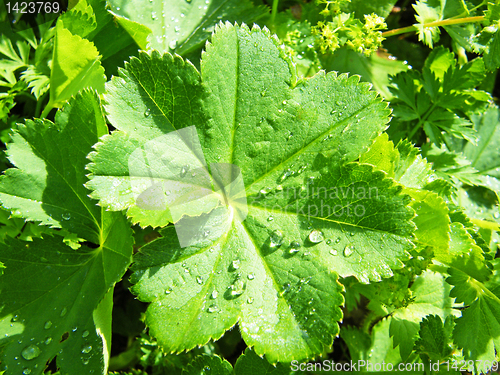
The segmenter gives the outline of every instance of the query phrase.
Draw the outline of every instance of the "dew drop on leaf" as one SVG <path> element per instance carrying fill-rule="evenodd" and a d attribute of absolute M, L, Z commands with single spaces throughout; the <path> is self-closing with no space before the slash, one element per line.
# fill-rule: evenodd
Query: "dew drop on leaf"
<path fill-rule="evenodd" d="M 71 218 L 71 214 L 69 213 L 64 213 L 61 215 L 63 220 L 70 220 Z"/>
<path fill-rule="evenodd" d="M 238 259 L 234 260 L 232 262 L 232 267 L 235 271 L 236 270 L 240 268 L 240 260 Z"/>
<path fill-rule="evenodd" d="M 44 342 L 45 345 L 49 345 L 52 341 L 52 338 L 51 337 L 47 337 Z"/>
<path fill-rule="evenodd" d="M 27 368 L 26 368 L 23 370 L 23 374 L 26 375 L 32 374 L 31 373 L 31 369 Z"/>
<path fill-rule="evenodd" d="M 249 304 L 252 304 L 254 299 L 251 297 L 250 296 L 247 300 L 248 305 Z"/>
<path fill-rule="evenodd" d="M 188 165 L 186 165 L 182 167 L 180 173 L 180 177 L 185 177 L 188 172 L 190 168 L 190 166 Z"/>
<path fill-rule="evenodd" d="M 28 360 L 32 360 L 36 358 L 40 355 L 41 351 L 36 345 L 30 345 L 22 350 L 21 354 L 24 359 Z"/>
<path fill-rule="evenodd" d="M 289 251 L 291 254 L 296 253 L 300 251 L 301 244 L 297 241 L 292 241 L 290 244 L 290 249 Z"/>
<path fill-rule="evenodd" d="M 276 230 L 272 232 L 270 238 L 270 246 L 273 247 L 280 247 L 283 242 L 283 236 L 284 238 L 283 232 L 280 231 L 280 230 Z"/>
<path fill-rule="evenodd" d="M 211 294 L 211 298 L 214 299 L 216 299 L 218 296 L 218 292 L 217 290 L 213 290 Z"/>
<path fill-rule="evenodd" d="M 92 350 L 92 346 L 90 345 L 86 345 L 82 348 L 81 352 L 84 354 L 87 354 L 91 352 Z"/>
<path fill-rule="evenodd" d="M 11 322 L 15 322 L 18 321 L 19 318 L 18 315 L 14 315 L 11 320 Z"/>
<path fill-rule="evenodd" d="M 272 191 L 272 188 L 268 187 L 266 187 L 260 190 L 261 195 L 262 194 L 265 195 Z"/>
<path fill-rule="evenodd" d="M 144 115 L 145 117 L 149 117 L 151 112 L 149 108 L 144 112 Z"/>
<path fill-rule="evenodd" d="M 334 256 L 338 255 L 338 251 L 335 249 L 331 249 L 330 252 L 330 254 Z"/>
<path fill-rule="evenodd" d="M 213 313 L 217 311 L 218 311 L 218 306 L 214 304 L 210 306 L 209 306 L 207 310 L 209 313 Z"/>
<path fill-rule="evenodd" d="M 84 338 L 88 336 L 89 336 L 89 332 L 90 331 L 86 330 L 82 333 L 82 337 Z"/>
<path fill-rule="evenodd" d="M 249 280 L 253 280 L 255 277 L 256 276 L 252 273 L 249 273 L 251 274 L 247 274 L 249 275 L 247 276 Z"/>
<path fill-rule="evenodd" d="M 240 279 L 238 279 L 229 287 L 231 296 L 237 297 L 244 293 L 246 284 L 245 283 L 245 282 Z"/>
<path fill-rule="evenodd" d="M 347 245 L 346 247 L 345 245 L 344 252 L 344 256 L 347 257 L 351 256 L 353 253 L 355 249 L 354 245 Z"/>
<path fill-rule="evenodd" d="M 270 215 L 267 219 L 267 221 L 271 222 L 272 221 L 275 219 L 271 216 Z"/>
<path fill-rule="evenodd" d="M 322 232 L 318 230 L 314 230 L 310 232 L 309 236 L 309 240 L 313 243 L 319 243 L 323 241 L 324 240 L 324 236 Z"/>
<path fill-rule="evenodd" d="M 335 241 L 336 243 L 340 243 L 341 239 L 339 236 Z"/>
<path fill-rule="evenodd" d="M 61 312 L 60 314 L 60 318 L 61 317 L 65 316 L 67 312 L 67 308 L 65 307 L 64 307 Z"/>
<path fill-rule="evenodd" d="M 197 283 L 201 285 L 202 283 L 203 285 L 203 281 L 202 277 L 198 276 L 196 279 Z"/>
<path fill-rule="evenodd" d="M 44 326 L 45 329 L 50 329 L 52 327 L 52 323 L 51 321 L 47 321 Z"/>

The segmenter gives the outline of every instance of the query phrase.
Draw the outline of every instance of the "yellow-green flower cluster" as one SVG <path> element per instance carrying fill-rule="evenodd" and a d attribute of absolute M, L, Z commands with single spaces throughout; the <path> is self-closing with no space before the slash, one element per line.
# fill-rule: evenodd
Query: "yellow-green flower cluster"
<path fill-rule="evenodd" d="M 384 39 L 380 30 L 387 28 L 383 18 L 374 14 L 364 15 L 364 23 L 354 17 L 352 13 L 340 13 L 333 17 L 333 21 L 324 22 L 320 22 L 313 28 L 313 32 L 318 38 L 318 44 L 322 53 L 332 52 L 341 47 L 345 46 L 365 55 L 368 56 L 377 51 Z"/>

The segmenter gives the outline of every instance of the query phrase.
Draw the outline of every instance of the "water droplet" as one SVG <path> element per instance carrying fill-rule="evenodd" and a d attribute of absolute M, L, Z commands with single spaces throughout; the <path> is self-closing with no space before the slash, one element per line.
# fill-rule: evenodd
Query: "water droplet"
<path fill-rule="evenodd" d="M 67 312 L 67 308 L 65 307 L 61 310 L 60 317 L 61 317 L 65 316 Z"/>
<path fill-rule="evenodd" d="M 266 91 L 262 91 L 261 94 L 262 97 L 265 97 L 266 93 Z"/>
<path fill-rule="evenodd" d="M 355 249 L 354 245 L 347 245 L 346 247 L 345 245 L 344 252 L 344 256 L 347 257 L 351 256 L 353 253 Z"/>
<path fill-rule="evenodd" d="M 356 233 L 352 232 L 351 231 L 350 236 L 354 236 L 355 234 Z"/>
<path fill-rule="evenodd" d="M 51 337 L 47 337 L 44 342 L 45 345 L 49 345 L 52 341 L 52 338 Z"/>
<path fill-rule="evenodd" d="M 213 290 L 211 294 L 211 298 L 214 299 L 216 299 L 218 296 L 218 292 L 217 290 Z"/>
<path fill-rule="evenodd" d="M 267 221 L 271 222 L 272 221 L 275 219 L 271 216 L 270 215 L 267 219 Z"/>
<path fill-rule="evenodd" d="M 45 329 L 50 329 L 52 327 L 52 323 L 51 321 L 47 321 L 44 326 Z"/>
<path fill-rule="evenodd" d="M 200 276 L 196 277 L 196 279 L 197 283 L 201 285 L 202 283 L 203 285 L 203 280 L 201 276 Z"/>
<path fill-rule="evenodd" d="M 283 242 L 284 235 L 282 234 L 284 233 L 279 230 L 276 230 L 272 232 L 270 238 L 270 246 L 273 247 L 280 247 Z"/>
<path fill-rule="evenodd" d="M 232 267 L 235 271 L 236 270 L 240 268 L 240 260 L 238 259 L 234 260 L 232 262 Z"/>
<path fill-rule="evenodd" d="M 293 137 L 293 133 L 291 131 L 287 138 L 287 140 L 289 140 Z"/>
<path fill-rule="evenodd" d="M 292 241 L 290 244 L 290 248 L 289 252 L 292 254 L 296 253 L 300 251 L 301 244 L 297 241 Z"/>
<path fill-rule="evenodd" d="M 330 254 L 334 256 L 338 255 L 338 251 L 335 249 L 331 249 L 330 252 Z"/>
<path fill-rule="evenodd" d="M 146 117 L 149 117 L 151 113 L 150 109 L 149 108 L 144 112 L 144 116 Z"/>
<path fill-rule="evenodd" d="M 337 243 L 339 243 L 341 240 L 341 238 L 339 237 L 334 241 Z"/>
<path fill-rule="evenodd" d="M 326 242 L 327 245 L 330 245 L 332 243 L 331 239 L 328 239 Z"/>
<path fill-rule="evenodd" d="M 91 352 L 92 350 L 92 346 L 90 345 L 86 345 L 82 348 L 81 352 L 84 354 L 87 354 Z"/>
<path fill-rule="evenodd" d="M 190 168 L 190 166 L 188 165 L 186 165 L 182 167 L 180 173 L 180 177 L 185 177 L 188 172 Z"/>
<path fill-rule="evenodd" d="M 265 195 L 272 191 L 272 188 L 268 187 L 266 187 L 262 189 L 261 188 L 260 193 Z"/>
<path fill-rule="evenodd" d="M 246 283 L 242 280 L 241 279 L 237 279 L 229 288 L 230 290 L 230 294 L 235 297 L 239 296 L 244 293 L 246 287 Z"/>
<path fill-rule="evenodd" d="M 71 214 L 69 213 L 64 213 L 61 215 L 63 220 L 70 220 L 71 218 Z"/>
<path fill-rule="evenodd" d="M 281 103 L 284 105 L 288 104 L 287 103 L 287 101 L 285 100 Z"/>
<path fill-rule="evenodd" d="M 88 336 L 89 336 L 89 332 L 90 331 L 86 330 L 82 333 L 82 338 L 84 338 Z"/>
<path fill-rule="evenodd" d="M 32 360 L 36 358 L 40 355 L 41 351 L 36 345 L 30 345 L 22 350 L 21 354 L 24 359 L 28 360 Z"/>
<path fill-rule="evenodd" d="M 85 366 L 86 365 L 89 363 L 90 359 L 88 358 L 83 358 L 82 356 L 81 360 L 82 358 L 82 362 Z"/>
<path fill-rule="evenodd" d="M 32 374 L 31 373 L 31 369 L 27 368 L 26 368 L 23 370 L 23 374 L 26 375 Z"/>
<path fill-rule="evenodd" d="M 254 300 L 253 297 L 249 297 L 247 300 L 248 305 L 249 304 L 252 304 Z"/>
<path fill-rule="evenodd" d="M 78 326 L 77 328 L 76 326 L 72 328 L 72 332 L 76 332 L 78 328 Z"/>
<path fill-rule="evenodd" d="M 170 40 L 169 47 L 170 49 L 174 50 L 176 48 L 177 44 L 177 40 L 172 40 L 171 42 Z"/>
<path fill-rule="evenodd" d="M 212 304 L 212 305 L 208 307 L 207 311 L 210 313 L 214 313 L 214 312 L 218 311 L 218 306 L 214 304 Z"/>
<path fill-rule="evenodd" d="M 315 230 L 311 231 L 308 238 L 313 243 L 319 243 L 323 241 L 324 240 L 324 236 L 322 232 L 318 230 Z"/>
<path fill-rule="evenodd" d="M 288 178 L 290 176 L 294 174 L 294 173 L 290 168 L 283 172 L 283 173 L 280 179 L 282 182 Z"/>
<path fill-rule="evenodd" d="M 171 293 L 171 289 L 166 289 L 165 291 L 165 295 L 166 293 L 167 295 Z"/>
<path fill-rule="evenodd" d="M 247 277 L 249 280 L 253 280 L 255 277 L 256 276 L 252 273 L 251 273 L 247 275 Z"/>
<path fill-rule="evenodd" d="M 11 322 L 15 322 L 18 321 L 19 318 L 18 315 L 14 315 L 11 320 Z"/>

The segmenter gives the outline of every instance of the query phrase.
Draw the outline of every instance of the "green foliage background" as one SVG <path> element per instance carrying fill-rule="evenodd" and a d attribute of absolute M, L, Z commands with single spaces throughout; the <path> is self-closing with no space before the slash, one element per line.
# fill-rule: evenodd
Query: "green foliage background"
<path fill-rule="evenodd" d="M 500 5 L 497 1 L 463 0 L 316 0 L 163 0 L 80 0 L 58 17 L 19 13 L 8 15 L 6 4 L 0 4 L 0 134 L 2 145 L 0 191 L 0 374 L 292 374 L 297 363 L 366 361 L 365 373 L 374 364 L 423 364 L 425 374 L 496 371 L 500 341 L 500 289 L 498 251 L 500 176 L 500 133 L 498 69 L 500 65 Z M 173 193 L 185 198 L 198 185 L 197 170 L 214 173 L 215 162 L 238 166 L 246 194 L 245 220 L 238 220 L 239 202 L 213 194 L 194 203 L 181 197 L 181 217 L 165 204 L 154 211 L 140 204 L 137 197 L 148 186 L 161 183 L 169 173 L 178 173 L 185 187 Z M 205 160 L 173 146 L 161 151 L 163 159 L 147 161 L 147 172 L 135 177 L 128 161 L 159 137 L 193 125 Z M 200 218 L 204 221 L 197 242 L 182 249 L 173 224 L 188 225 Z M 362 216 L 349 213 L 353 206 L 363 210 Z M 158 189 L 165 198 L 173 192 Z M 439 372 L 428 364 L 440 363 Z M 304 373 L 318 373 L 304 366 Z"/>

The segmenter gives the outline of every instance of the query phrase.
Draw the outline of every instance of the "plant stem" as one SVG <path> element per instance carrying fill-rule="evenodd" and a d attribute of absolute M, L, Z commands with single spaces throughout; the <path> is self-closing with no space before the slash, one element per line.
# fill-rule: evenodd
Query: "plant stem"
<path fill-rule="evenodd" d="M 480 22 L 484 20 L 486 16 L 476 16 L 474 17 L 468 17 L 453 19 L 449 19 L 431 22 L 430 23 L 422 24 L 423 28 L 432 27 L 448 26 L 450 25 L 470 23 Z M 382 36 L 386 38 L 392 36 L 418 31 L 418 27 L 416 25 L 412 25 L 407 27 L 395 29 L 383 32 Z"/>
<path fill-rule="evenodd" d="M 48 91 L 40 97 L 37 102 L 35 112 L 35 116 L 36 118 L 40 118 L 40 113 L 42 105 L 43 102 L 45 98 L 48 93 Z"/>
<path fill-rule="evenodd" d="M 49 113 L 53 108 L 52 104 L 49 100 L 49 102 L 44 109 L 40 116 L 41 119 L 46 118 Z"/>
<path fill-rule="evenodd" d="M 275 17 L 276 17 L 278 8 L 279 0 L 273 0 L 272 10 L 271 19 L 271 23 L 274 27 Z"/>

